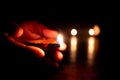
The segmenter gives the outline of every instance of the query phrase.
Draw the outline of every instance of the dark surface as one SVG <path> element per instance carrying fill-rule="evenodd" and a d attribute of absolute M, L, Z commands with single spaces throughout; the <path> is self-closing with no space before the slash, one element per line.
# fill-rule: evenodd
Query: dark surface
<path fill-rule="evenodd" d="M 67 51 L 66 51 L 63 53 L 65 57 L 64 58 L 63 62 L 64 66 L 64 70 L 61 71 L 56 74 L 54 74 L 51 76 L 50 76 L 49 80 L 102 80 L 107 79 L 114 78 L 114 71 L 117 70 L 116 63 L 116 58 L 115 60 L 116 55 L 116 51 L 114 47 L 113 48 L 114 44 L 113 41 L 114 39 L 109 38 L 112 37 L 111 34 L 105 34 L 106 32 L 104 33 L 100 33 L 105 35 L 99 35 L 99 37 L 95 37 L 95 51 L 93 53 L 93 62 L 91 65 L 89 62 L 88 58 L 87 58 L 89 53 L 88 52 L 88 41 L 87 41 L 89 36 L 84 36 L 86 35 L 84 34 L 81 35 L 85 35 L 83 36 L 78 35 L 77 38 L 78 39 L 77 50 L 74 54 L 76 54 L 76 61 L 72 61 L 70 57 L 72 55 L 70 49 L 70 36 L 67 35 L 67 37 L 65 36 L 66 41 L 67 45 L 68 46 Z M 75 27 L 73 26 L 77 24 L 73 24 L 70 26 Z M 82 29 L 84 30 L 83 27 Z M 78 29 L 80 29 L 79 27 Z M 66 31 L 65 33 L 67 33 Z"/>

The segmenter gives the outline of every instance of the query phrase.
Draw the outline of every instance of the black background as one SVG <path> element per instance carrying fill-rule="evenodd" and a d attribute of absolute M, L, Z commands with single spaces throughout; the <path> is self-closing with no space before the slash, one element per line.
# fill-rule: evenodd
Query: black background
<path fill-rule="evenodd" d="M 11 4 L 9 3 L 5 3 L 4 6 L 1 7 L 1 22 L 3 23 L 2 21 L 5 17 L 5 19 L 9 17 L 10 19 L 19 23 L 23 22 L 21 21 L 32 20 L 36 20 L 46 25 L 51 28 L 55 29 L 59 29 L 56 27 L 52 27 L 54 26 L 64 24 L 78 23 L 82 24 L 82 23 L 86 24 L 89 23 L 93 24 L 95 23 L 99 24 L 102 31 L 99 37 L 104 41 L 102 45 L 103 47 L 104 45 L 104 49 L 102 49 L 101 53 L 106 53 L 99 56 L 101 57 L 100 64 L 102 68 L 102 74 L 108 78 L 109 78 L 113 77 L 114 73 L 114 71 L 116 71 L 118 63 L 117 62 L 119 58 L 117 58 L 117 52 L 118 48 L 116 45 L 118 44 L 118 40 L 119 36 L 117 32 L 119 27 L 119 9 L 118 5 L 113 3 L 114 2 L 109 3 L 101 2 L 95 2 L 91 3 L 87 2 L 83 3 L 79 2 L 74 2 L 68 3 L 71 1 L 65 1 L 67 2 L 62 2 L 52 3 L 52 4 L 48 2 L 47 3 L 45 2 L 44 4 L 39 2 L 37 3 L 32 2 L 30 3 L 28 2 L 24 3 L 25 2 L 18 3 L 20 2 Z M 25 4 L 21 4 L 21 3 L 23 3 Z M 83 25 L 82 27 L 84 27 Z M 109 74 L 110 72 L 110 76 Z M 107 75 L 109 76 L 106 76 Z"/>

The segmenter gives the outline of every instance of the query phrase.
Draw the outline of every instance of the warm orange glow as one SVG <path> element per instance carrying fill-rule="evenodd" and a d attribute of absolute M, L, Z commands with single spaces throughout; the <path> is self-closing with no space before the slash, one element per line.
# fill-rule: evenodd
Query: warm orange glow
<path fill-rule="evenodd" d="M 54 58 L 58 61 L 61 61 L 63 58 L 63 54 L 61 52 L 57 51 L 54 56 L 56 57 Z"/>
<path fill-rule="evenodd" d="M 94 55 L 93 57 L 94 51 L 94 47 L 95 49 L 94 44 L 95 44 L 94 41 L 95 43 L 94 37 L 90 37 L 88 40 L 88 63 L 91 64 L 93 63 L 93 59 Z"/>
<path fill-rule="evenodd" d="M 63 51 L 66 50 L 67 46 L 64 42 L 63 44 L 60 44 L 59 50 Z"/>
<path fill-rule="evenodd" d="M 23 35 L 23 30 L 20 26 L 16 31 L 14 35 L 12 35 L 16 38 L 17 38 Z"/>
<path fill-rule="evenodd" d="M 64 43 L 62 34 L 59 34 L 57 38 L 58 45 L 59 43 L 60 45 L 59 50 L 63 51 L 66 50 L 67 46 L 65 43 Z"/>
<path fill-rule="evenodd" d="M 41 48 L 33 46 L 26 46 L 26 50 L 27 49 L 35 53 L 38 57 L 43 58 L 45 55 L 45 53 Z"/>
<path fill-rule="evenodd" d="M 73 35 L 73 36 L 77 35 L 77 30 L 76 29 L 72 29 L 71 31 L 71 35 Z"/>
<path fill-rule="evenodd" d="M 100 27 L 98 25 L 94 25 L 93 28 L 95 33 L 93 34 L 96 36 L 100 34 Z"/>
<path fill-rule="evenodd" d="M 62 34 L 58 34 L 57 38 L 57 42 L 60 44 L 63 44 L 63 38 Z"/>
<path fill-rule="evenodd" d="M 77 39 L 74 35 L 72 38 L 71 36 L 70 47 L 70 60 L 72 63 L 76 62 L 76 57 L 77 45 Z"/>
<path fill-rule="evenodd" d="M 94 29 L 89 29 L 88 34 L 89 32 L 89 35 L 93 36 L 94 34 Z"/>
<path fill-rule="evenodd" d="M 99 44 L 98 39 L 94 37 L 89 37 L 88 40 L 88 54 L 87 59 L 88 57 L 88 63 L 89 65 L 93 65 L 95 60 L 95 56 L 98 50 Z"/>
<path fill-rule="evenodd" d="M 44 39 L 32 40 L 26 42 L 28 42 L 36 44 L 44 43 L 45 44 L 49 44 L 54 43 L 52 44 L 57 44 L 57 41 L 54 39 L 48 39 L 42 38 Z"/>

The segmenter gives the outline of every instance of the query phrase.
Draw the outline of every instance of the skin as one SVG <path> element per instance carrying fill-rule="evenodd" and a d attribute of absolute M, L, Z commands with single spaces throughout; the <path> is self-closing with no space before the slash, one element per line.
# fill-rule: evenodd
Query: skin
<path fill-rule="evenodd" d="M 5 34 L 8 39 L 9 40 L 14 44 L 20 47 L 27 49 L 31 51 L 39 57 L 42 58 L 46 57 L 45 56 L 45 52 L 43 50 L 38 47 L 34 46 L 29 46 L 23 43 L 24 42 L 30 40 L 40 39 L 44 38 L 51 39 L 56 39 L 58 34 L 59 33 L 54 30 L 48 29 L 45 25 L 38 23 L 40 22 L 32 21 L 28 21 L 27 23 L 27 21 L 21 24 L 22 25 L 17 25 L 18 28 L 17 29 L 14 34 L 10 35 L 7 33 L 5 33 Z M 63 59 L 63 55 L 59 50 L 57 51 L 56 51 L 55 55 L 53 55 L 56 61 L 61 61 Z"/>

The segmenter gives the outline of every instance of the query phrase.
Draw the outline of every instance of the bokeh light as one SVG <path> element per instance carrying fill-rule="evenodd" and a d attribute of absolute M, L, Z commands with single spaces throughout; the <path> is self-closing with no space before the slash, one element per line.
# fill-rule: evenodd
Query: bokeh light
<path fill-rule="evenodd" d="M 72 29 L 71 31 L 71 35 L 73 35 L 73 36 L 77 35 L 77 30 L 76 29 Z"/>
<path fill-rule="evenodd" d="M 94 35 L 97 36 L 100 34 L 100 29 L 99 25 L 94 25 L 93 27 L 94 31 Z"/>
<path fill-rule="evenodd" d="M 93 36 L 95 32 L 94 33 L 94 29 L 90 28 L 88 32 L 89 34 L 89 35 Z"/>

